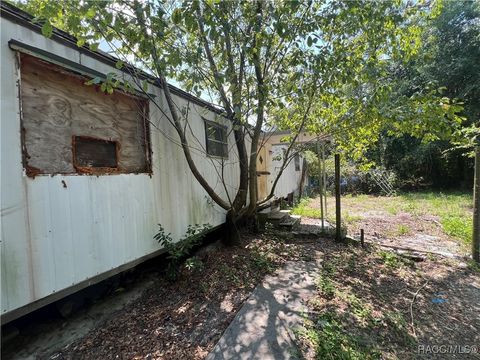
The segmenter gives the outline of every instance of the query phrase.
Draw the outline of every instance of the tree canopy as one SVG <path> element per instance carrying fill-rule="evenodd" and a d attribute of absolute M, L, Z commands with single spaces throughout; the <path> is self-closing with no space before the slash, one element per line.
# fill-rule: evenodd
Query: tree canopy
<path fill-rule="evenodd" d="M 407 134 L 433 139 L 449 136 L 461 120 L 456 114 L 460 108 L 449 97 L 444 97 L 434 88 L 422 88 L 410 94 L 399 94 L 395 64 L 404 64 L 419 55 L 426 19 L 438 15 L 439 3 L 412 3 L 399 0 L 374 2 L 367 0 L 339 2 L 325 1 L 134 1 L 118 0 L 109 2 L 68 0 L 60 2 L 49 0 L 31 0 L 21 5 L 37 16 L 37 20 L 43 23 L 42 32 L 48 37 L 56 26 L 77 36 L 79 46 L 88 46 L 94 50 L 101 44 L 107 44 L 119 59 L 118 68 L 123 68 L 129 62 L 155 76 L 164 90 L 169 109 L 165 116 L 177 132 L 190 169 L 215 203 L 228 210 L 235 218 L 251 214 L 273 197 L 273 192 L 265 199 L 258 199 L 256 187 L 256 157 L 265 129 L 291 129 L 290 141 L 292 145 L 299 131 L 305 130 L 323 136 L 327 133 L 340 148 L 359 159 L 378 139 L 382 130 L 396 135 Z M 221 198 L 205 180 L 190 155 L 190 145 L 184 130 L 185 116 L 172 102 L 165 79 L 175 79 L 186 89 L 220 104 L 233 125 L 240 170 L 239 190 L 233 199 Z M 102 81 L 102 89 L 109 93 L 120 83 L 113 77 Z M 293 156 L 295 146 L 289 146 L 282 165 L 283 170 Z M 132 71 L 133 87 L 143 87 Z M 246 137 L 251 141 L 251 147 L 247 147 Z"/>

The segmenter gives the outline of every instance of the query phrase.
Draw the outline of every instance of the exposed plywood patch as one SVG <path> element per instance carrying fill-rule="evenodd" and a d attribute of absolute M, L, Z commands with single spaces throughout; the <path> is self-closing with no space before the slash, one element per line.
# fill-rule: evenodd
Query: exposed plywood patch
<path fill-rule="evenodd" d="M 111 168 L 110 166 L 100 167 L 94 171 L 77 171 L 74 162 L 74 144 L 72 140 L 76 137 L 93 138 L 116 144 L 116 172 L 124 173 L 135 172 L 149 172 L 148 149 L 148 131 L 145 123 L 148 109 L 148 101 L 116 91 L 111 95 L 102 94 L 97 87 L 85 85 L 86 78 L 71 73 L 57 66 L 26 55 L 21 55 L 21 93 L 25 167 L 28 175 L 46 174 L 93 173 L 97 174 L 102 173 L 101 168 Z M 95 155 L 90 148 L 91 162 L 93 166 L 99 155 Z M 110 151 L 104 146 L 100 146 L 97 151 Z"/>

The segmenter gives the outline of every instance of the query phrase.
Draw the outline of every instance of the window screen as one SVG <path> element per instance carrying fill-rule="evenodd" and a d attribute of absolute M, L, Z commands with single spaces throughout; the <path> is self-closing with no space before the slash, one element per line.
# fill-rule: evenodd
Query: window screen
<path fill-rule="evenodd" d="M 212 156 L 216 156 L 226 158 L 228 157 L 227 129 L 226 127 L 210 121 L 205 120 L 206 140 L 206 146 L 207 154 Z"/>

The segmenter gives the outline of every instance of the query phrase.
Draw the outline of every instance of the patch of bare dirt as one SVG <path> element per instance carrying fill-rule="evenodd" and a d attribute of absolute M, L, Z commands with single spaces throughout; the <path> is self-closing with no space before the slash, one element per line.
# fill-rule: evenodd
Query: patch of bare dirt
<path fill-rule="evenodd" d="M 292 244 L 287 244 L 273 235 L 257 236 L 246 235 L 239 246 L 231 247 L 221 247 L 209 252 L 200 252 L 197 256 L 201 259 L 203 267 L 192 270 L 183 269 L 178 280 L 174 283 L 166 281 L 164 276 L 160 276 L 148 290 L 137 300 L 111 315 L 104 323 L 91 330 L 86 336 L 51 354 L 36 354 L 39 359 L 203 359 L 213 347 L 251 292 L 264 276 L 288 260 L 299 258 L 303 250 Z"/>
<path fill-rule="evenodd" d="M 464 255 L 465 250 L 459 242 L 453 239 L 444 232 L 438 216 L 427 214 L 416 214 L 398 211 L 394 206 L 395 202 L 390 203 L 388 197 L 369 197 L 363 200 L 352 197 L 343 199 L 342 207 L 342 220 L 346 223 L 349 235 L 353 237 L 359 236 L 360 229 L 364 229 L 365 239 L 384 245 L 414 249 L 420 251 L 443 254 Z M 302 219 L 302 223 L 319 224 L 319 219 Z M 319 202 L 315 199 L 310 202 L 309 206 L 313 208 L 319 208 Z M 329 206 L 329 214 L 334 214 L 334 203 L 330 199 Z"/>
<path fill-rule="evenodd" d="M 395 215 L 380 211 L 361 213 L 361 219 L 353 222 L 347 227 L 350 234 L 358 234 L 362 228 L 365 232 L 365 238 L 385 245 L 391 245 L 419 250 L 422 251 L 438 253 L 448 253 L 461 255 L 462 249 L 458 242 L 453 240 L 444 233 L 438 217 L 430 215 L 413 215 L 409 213 L 399 213 Z"/>
<path fill-rule="evenodd" d="M 422 262 L 414 263 L 389 251 L 383 251 L 374 246 L 365 249 L 337 244 L 326 240 L 322 245 L 323 260 L 321 274 L 317 283 L 317 295 L 309 301 L 310 312 L 306 324 L 306 330 L 300 337 L 302 352 L 306 359 L 322 358 L 341 359 L 361 358 L 366 359 L 480 359 L 480 281 L 479 270 L 459 261 L 440 257 L 430 257 Z"/>

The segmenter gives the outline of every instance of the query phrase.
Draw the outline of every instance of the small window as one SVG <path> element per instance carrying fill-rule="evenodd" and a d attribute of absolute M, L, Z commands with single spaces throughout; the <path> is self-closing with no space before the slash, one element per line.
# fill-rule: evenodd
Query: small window
<path fill-rule="evenodd" d="M 300 157 L 297 153 L 294 158 L 295 170 L 296 171 L 300 171 Z"/>
<path fill-rule="evenodd" d="M 209 121 L 205 120 L 206 142 L 206 150 L 208 155 L 221 157 L 226 158 L 228 157 L 227 128 L 226 127 L 216 123 Z"/>
<path fill-rule="evenodd" d="M 73 136 L 73 143 L 74 165 L 77 170 L 82 171 L 90 171 L 96 169 L 105 169 L 118 170 L 118 142 L 89 137 L 77 136 Z"/>

